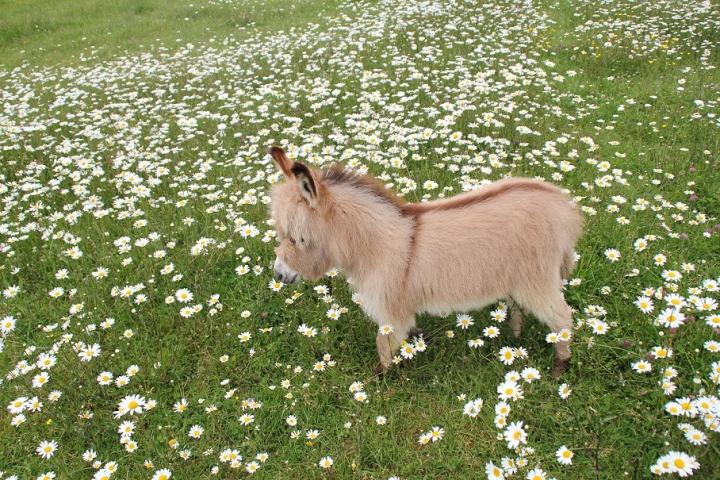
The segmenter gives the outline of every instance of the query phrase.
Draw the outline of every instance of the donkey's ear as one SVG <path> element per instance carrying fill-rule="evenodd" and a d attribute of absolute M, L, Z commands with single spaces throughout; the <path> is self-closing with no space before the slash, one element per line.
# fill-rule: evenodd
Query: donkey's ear
<path fill-rule="evenodd" d="M 272 157 L 278 166 L 287 178 L 293 178 L 292 169 L 294 162 L 288 158 L 284 150 L 277 146 L 272 146 L 268 152 Z"/>
<path fill-rule="evenodd" d="M 320 201 L 320 186 L 316 180 L 311 170 L 305 165 L 301 163 L 295 162 L 291 168 L 291 172 L 294 176 L 297 184 L 301 193 L 310 206 L 314 208 L 318 208 Z"/>

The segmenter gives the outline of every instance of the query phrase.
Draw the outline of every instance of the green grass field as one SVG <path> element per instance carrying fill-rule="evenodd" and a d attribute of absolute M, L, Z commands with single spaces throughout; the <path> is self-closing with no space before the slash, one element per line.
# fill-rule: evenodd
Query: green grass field
<path fill-rule="evenodd" d="M 720 8 L 714 2 L 660 0 L 655 2 L 367 1 L 199 1 L 0 0 L 0 405 L 0 479 L 101 479 L 295 478 L 424 479 L 509 478 L 525 479 L 718 478 L 720 467 L 720 195 Z M 499 305 L 471 313 L 474 324 L 462 329 L 455 317 L 419 316 L 428 346 L 381 378 L 374 376 L 376 326 L 361 312 L 340 272 L 315 283 L 276 286 L 271 275 L 275 233 L 268 219 L 269 187 L 281 178 L 265 150 L 281 144 L 297 159 L 315 167 L 337 163 L 376 176 L 412 202 L 449 196 L 509 175 L 544 178 L 567 189 L 583 211 L 586 231 L 576 251 L 580 257 L 564 294 L 575 311 L 572 366 L 558 382 L 550 377 L 553 355 L 547 328 L 530 318 L 519 340 L 491 314 Z M 497 387 L 506 381 L 523 394 L 502 402 Z M 509 346 L 513 358 L 503 363 L 498 352 Z M 482 398 L 479 414 L 467 403 Z M 573 452 L 567 465 L 561 447 Z"/>

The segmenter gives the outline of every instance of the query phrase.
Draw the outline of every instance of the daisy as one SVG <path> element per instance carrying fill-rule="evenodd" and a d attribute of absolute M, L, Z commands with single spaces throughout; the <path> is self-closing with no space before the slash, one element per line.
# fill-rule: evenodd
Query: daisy
<path fill-rule="evenodd" d="M 10 422 L 12 426 L 17 427 L 24 423 L 26 421 L 26 417 L 23 413 L 16 415 L 12 418 Z"/>
<path fill-rule="evenodd" d="M 485 466 L 486 475 L 488 480 L 505 480 L 505 478 L 503 470 L 496 466 L 492 462 L 488 462 Z"/>
<path fill-rule="evenodd" d="M 692 475 L 694 470 L 699 468 L 700 466 L 694 457 L 688 455 L 682 452 L 671 451 L 666 455 L 670 464 L 671 472 L 676 473 L 681 477 L 686 477 Z"/>
<path fill-rule="evenodd" d="M 527 434 L 523 427 L 523 421 L 518 422 L 514 422 L 509 425 L 508 426 L 503 433 L 503 437 L 507 441 L 509 449 L 514 449 L 521 445 L 526 443 L 527 438 Z"/>
<path fill-rule="evenodd" d="M 620 251 L 616 249 L 611 248 L 606 250 L 605 249 L 604 254 L 609 261 L 612 262 L 616 262 L 620 260 L 621 256 L 621 255 Z"/>
<path fill-rule="evenodd" d="M 53 367 L 57 363 L 57 359 L 55 355 L 48 353 L 43 353 L 39 355 L 36 365 L 41 369 L 47 370 Z"/>
<path fill-rule="evenodd" d="M 603 335 L 608 332 L 608 328 L 609 328 L 607 323 L 603 321 L 595 319 L 592 319 L 592 321 L 588 321 L 593 329 L 593 333 L 599 335 Z"/>
<path fill-rule="evenodd" d="M 642 296 L 637 299 L 634 303 L 642 312 L 647 314 L 652 312 L 654 308 L 653 300 L 646 296 Z"/>
<path fill-rule="evenodd" d="M 142 413 L 144 409 L 146 402 L 145 398 L 138 395 L 130 395 L 122 399 L 118 406 L 117 412 L 120 417 L 126 414 L 131 414 Z"/>
<path fill-rule="evenodd" d="M 558 391 L 559 396 L 563 399 L 567 399 L 570 395 L 572 391 L 568 384 L 564 383 L 559 386 Z"/>
<path fill-rule="evenodd" d="M 95 473 L 93 477 L 93 480 L 110 480 L 112 473 L 108 470 L 106 468 L 102 468 Z"/>
<path fill-rule="evenodd" d="M 475 418 L 480 412 L 484 404 L 483 399 L 479 398 L 468 402 L 464 405 L 463 414 L 472 417 L 470 418 Z"/>
<path fill-rule="evenodd" d="M 531 367 L 526 367 L 521 373 L 521 377 L 528 383 L 532 383 L 533 381 L 540 380 L 541 376 L 540 372 L 536 369 Z"/>
<path fill-rule="evenodd" d="M 19 397 L 12 401 L 10 403 L 7 407 L 8 411 L 13 415 L 21 413 L 25 409 L 28 398 L 23 396 L 24 397 Z"/>
<path fill-rule="evenodd" d="M 41 441 L 36 450 L 37 454 L 44 459 L 48 459 L 52 457 L 55 453 L 58 447 L 57 441 L 51 440 L 53 441 Z"/>
<path fill-rule="evenodd" d="M 46 372 L 42 372 L 39 374 L 34 376 L 32 382 L 33 389 L 34 388 L 40 388 L 46 384 L 49 381 L 50 377 L 48 373 Z"/>
<path fill-rule="evenodd" d="M 132 453 L 137 450 L 138 446 L 137 442 L 132 439 L 129 437 L 123 437 L 126 439 L 125 442 L 125 450 L 130 453 Z"/>
<path fill-rule="evenodd" d="M 488 338 L 496 338 L 500 333 L 500 331 L 497 327 L 493 326 L 487 326 L 483 331 L 483 335 L 487 337 Z"/>
<path fill-rule="evenodd" d="M 558 333 L 558 335 L 559 341 L 568 342 L 572 339 L 572 332 L 571 330 L 567 328 L 562 328 Z M 525 350 L 523 349 L 525 348 L 521 347 L 519 348 Z M 528 355 L 524 355 L 525 358 Z"/>
<path fill-rule="evenodd" d="M 434 426 L 429 433 L 431 438 L 431 442 L 436 442 L 442 439 L 444 434 L 444 429 L 440 427 Z"/>
<path fill-rule="evenodd" d="M 682 296 L 675 293 L 667 294 L 664 299 L 668 305 L 673 307 L 678 310 L 679 310 L 687 304 L 686 300 Z"/>
<path fill-rule="evenodd" d="M 383 335 L 387 335 L 391 334 L 394 330 L 394 328 L 390 325 L 382 325 L 379 329 L 380 334 Z"/>
<path fill-rule="evenodd" d="M 456 325 L 460 328 L 464 330 L 468 329 L 468 328 L 474 324 L 474 322 L 471 316 L 466 314 L 458 314 L 457 317 L 456 321 Z"/>
<path fill-rule="evenodd" d="M 479 338 L 475 338 L 477 339 L 472 339 L 468 340 L 468 346 L 472 348 L 479 348 L 485 345 L 485 341 Z"/>
<path fill-rule="evenodd" d="M 332 458 L 333 457 L 328 456 L 321 458 L 321 459 L 318 464 L 321 468 L 325 469 L 329 469 L 333 466 L 334 462 Z"/>
<path fill-rule="evenodd" d="M 168 469 L 162 469 L 155 472 L 152 478 L 152 480 L 169 480 L 172 474 L 170 470 Z"/>
<path fill-rule="evenodd" d="M 260 467 L 260 466 L 256 461 L 252 461 L 248 463 L 247 462 L 245 469 L 247 473 L 252 474 L 256 472 Z"/>
<path fill-rule="evenodd" d="M 716 300 L 712 298 L 708 297 L 704 297 L 697 303 L 696 308 L 700 311 L 712 311 L 717 310 L 718 304 Z"/>
<path fill-rule="evenodd" d="M 20 291 L 20 289 L 17 285 L 13 285 L 3 290 L 3 296 L 8 299 L 16 297 Z"/>
<path fill-rule="evenodd" d="M 681 280 L 682 279 L 682 275 L 679 271 L 675 270 L 664 270 L 661 275 L 664 280 L 671 282 L 677 282 Z"/>
<path fill-rule="evenodd" d="M 414 345 L 410 343 L 405 342 L 401 347 L 400 349 L 400 353 L 403 358 L 407 359 L 411 359 L 414 357 L 416 350 Z"/>
<path fill-rule="evenodd" d="M 83 460 L 87 462 L 91 462 L 94 461 L 97 456 L 97 454 L 94 450 L 90 449 L 85 451 L 82 456 Z"/>
<path fill-rule="evenodd" d="M 707 443 L 707 437 L 705 433 L 701 431 L 694 428 L 690 428 L 685 433 L 685 439 L 693 445 L 698 446 L 703 445 Z"/>
<path fill-rule="evenodd" d="M 119 425 L 118 429 L 118 433 L 122 435 L 123 436 L 129 436 L 133 434 L 135 429 L 135 423 L 131 421 L 124 421 Z"/>
<path fill-rule="evenodd" d="M 4 336 L 10 333 L 15 329 L 16 321 L 15 317 L 8 316 L 4 316 L 0 322 L 0 332 Z"/>
<path fill-rule="evenodd" d="M 641 360 L 636 362 L 632 363 L 631 368 L 638 373 L 649 373 L 652 369 L 652 367 L 650 363 L 644 360 Z"/>
<path fill-rule="evenodd" d="M 505 381 L 497 386 L 497 390 L 498 396 L 501 400 L 516 400 L 524 398 L 522 389 L 516 382 L 512 381 Z"/>
<path fill-rule="evenodd" d="M 204 428 L 199 425 L 193 425 L 190 429 L 188 435 L 189 437 L 194 439 L 198 439 L 202 436 L 204 432 Z"/>
<path fill-rule="evenodd" d="M 673 349 L 657 346 L 651 350 L 651 354 L 654 358 L 658 359 L 671 358 L 673 355 Z"/>
<path fill-rule="evenodd" d="M 99 384 L 103 386 L 110 385 L 108 384 L 112 383 L 113 378 L 113 374 L 110 372 L 101 372 L 97 377 L 96 379 L 98 383 Z"/>
<path fill-rule="evenodd" d="M 565 446 L 563 444 L 556 452 L 556 458 L 559 463 L 564 465 L 568 465 L 572 464 L 572 460 L 574 453 Z"/>
<path fill-rule="evenodd" d="M 498 309 L 491 311 L 490 315 L 492 320 L 496 322 L 501 323 L 505 321 L 507 317 L 507 310 L 508 309 L 504 308 L 502 309 Z"/>
<path fill-rule="evenodd" d="M 188 406 L 188 401 L 184 398 L 183 397 L 180 401 L 175 403 L 173 407 L 173 411 L 177 413 L 183 413 L 187 410 Z"/>
<path fill-rule="evenodd" d="M 541 469 L 539 468 L 535 468 L 527 473 L 526 478 L 528 480 L 546 480 L 547 477 L 545 472 Z"/>
<path fill-rule="evenodd" d="M 511 406 L 507 403 L 503 401 L 497 403 L 495 407 L 495 411 L 496 415 L 504 416 L 508 416 L 510 414 L 511 410 Z"/>
<path fill-rule="evenodd" d="M 514 349 L 508 347 L 504 347 L 499 351 L 498 355 L 501 362 L 506 365 L 510 365 L 514 362 L 515 358 L 515 354 Z"/>
<path fill-rule="evenodd" d="M 91 345 L 83 345 L 83 346 L 78 354 L 80 360 L 84 362 L 88 362 L 101 354 L 101 348 L 99 344 L 95 344 Z"/>
<path fill-rule="evenodd" d="M 673 308 L 667 308 L 660 313 L 656 320 L 658 324 L 662 325 L 663 327 L 670 328 L 677 328 L 683 324 L 685 320 L 685 315 L 677 309 Z"/>

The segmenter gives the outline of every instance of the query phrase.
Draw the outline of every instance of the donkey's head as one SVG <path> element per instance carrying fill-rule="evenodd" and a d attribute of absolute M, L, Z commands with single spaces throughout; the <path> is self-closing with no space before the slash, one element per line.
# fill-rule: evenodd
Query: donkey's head
<path fill-rule="evenodd" d="M 319 175 L 303 164 L 290 160 L 280 147 L 272 147 L 269 153 L 286 177 L 286 181 L 275 185 L 272 190 L 271 216 L 274 220 L 279 244 L 275 249 L 276 257 L 274 264 L 275 278 L 286 283 L 293 283 L 301 277 L 311 280 L 317 280 L 332 267 L 328 249 L 329 230 L 325 219 L 327 211 L 328 197 L 327 189 L 320 180 Z"/>

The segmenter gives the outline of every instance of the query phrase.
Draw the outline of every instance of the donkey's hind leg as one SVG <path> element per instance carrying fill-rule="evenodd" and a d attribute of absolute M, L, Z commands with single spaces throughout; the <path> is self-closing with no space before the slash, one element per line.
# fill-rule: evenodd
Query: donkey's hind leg
<path fill-rule="evenodd" d="M 524 319 L 524 314 L 519 304 L 512 299 L 512 297 L 508 297 L 507 300 L 508 308 L 510 312 L 510 324 L 514 338 L 519 338 L 522 331 L 522 327 Z"/>
<path fill-rule="evenodd" d="M 572 315 L 572 311 L 565 301 L 564 297 L 559 287 L 545 292 L 537 292 L 531 295 L 524 296 L 522 299 L 516 296 L 516 301 L 520 302 L 542 322 L 550 328 L 552 332 L 557 333 L 564 329 L 572 330 L 573 324 Z M 568 341 L 560 341 L 555 344 L 555 360 L 552 374 L 554 378 L 558 378 L 568 367 L 571 354 Z"/>

